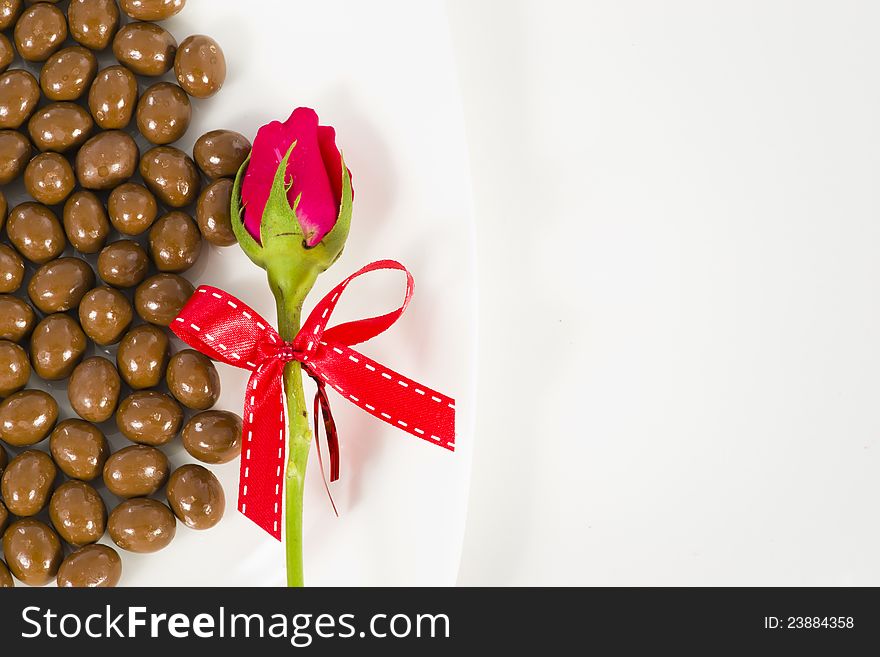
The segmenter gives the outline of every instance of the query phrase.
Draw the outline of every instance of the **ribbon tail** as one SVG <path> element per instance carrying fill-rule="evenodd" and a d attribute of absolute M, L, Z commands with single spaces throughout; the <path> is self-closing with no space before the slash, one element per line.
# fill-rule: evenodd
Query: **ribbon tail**
<path fill-rule="evenodd" d="M 241 513 L 275 538 L 281 541 L 283 481 L 285 446 L 285 429 L 284 398 L 282 380 L 283 362 L 278 359 L 266 362 L 253 372 L 247 386 L 243 417 L 243 436 L 238 508 Z"/>
<path fill-rule="evenodd" d="M 333 432 L 334 442 L 331 441 L 327 423 L 327 414 L 323 413 L 325 396 L 323 385 L 320 381 L 316 381 L 319 385 L 314 399 L 313 416 L 315 445 L 323 483 L 335 515 L 340 517 L 332 495 L 326 475 L 320 443 L 319 424 L 319 411 L 322 412 L 328 441 L 328 449 L 331 462 L 331 481 L 338 479 L 339 460 L 338 439 L 335 434 L 335 422 L 333 426 Z M 334 466 L 336 478 L 333 478 Z M 330 422 L 334 423 L 331 415 Z"/>

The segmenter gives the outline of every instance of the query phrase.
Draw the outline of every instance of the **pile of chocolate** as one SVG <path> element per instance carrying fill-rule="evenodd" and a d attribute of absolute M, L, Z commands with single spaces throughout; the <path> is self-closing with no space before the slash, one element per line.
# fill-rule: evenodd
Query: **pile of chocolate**
<path fill-rule="evenodd" d="M 194 34 L 180 43 L 157 23 L 182 11 L 186 0 L 64 0 L 52 2 L 0 1 L 0 224 L 6 239 L 0 246 L 0 529 L 4 562 L 0 560 L 0 587 L 14 586 L 13 576 L 28 585 L 116 586 L 123 567 L 118 551 L 99 542 L 106 532 L 120 549 L 140 553 L 160 551 L 173 540 L 178 520 L 193 530 L 212 528 L 221 519 L 226 502 L 219 481 L 206 467 L 189 464 L 173 470 L 162 447 L 182 435 L 183 446 L 194 458 L 209 464 L 227 463 L 241 454 L 241 419 L 233 413 L 212 409 L 220 393 L 220 379 L 211 359 L 189 349 L 173 354 L 168 326 L 195 289 L 182 275 L 197 262 L 206 241 L 214 247 L 235 244 L 229 213 L 233 178 L 251 150 L 247 138 L 229 130 L 210 131 L 197 141 L 192 157 L 172 145 L 183 137 L 191 121 L 193 99 L 206 99 L 219 92 L 227 73 L 222 48 L 210 37 Z M 58 399 L 65 394 L 76 417 L 62 419 Z M 106 437 L 118 432 L 127 445 L 114 453 Z M 30 196 L 10 209 L 7 198 Z"/>

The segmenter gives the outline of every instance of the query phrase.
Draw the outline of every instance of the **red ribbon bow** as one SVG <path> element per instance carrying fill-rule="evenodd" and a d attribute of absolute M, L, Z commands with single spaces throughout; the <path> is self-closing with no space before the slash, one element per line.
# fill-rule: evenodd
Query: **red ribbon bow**
<path fill-rule="evenodd" d="M 454 451 L 455 408 L 453 399 L 392 371 L 351 348 L 384 332 L 403 314 L 413 294 L 414 279 L 404 266 L 393 260 L 384 260 L 368 265 L 343 281 L 318 303 L 291 344 L 283 341 L 273 327 L 243 302 L 223 290 L 201 285 L 170 326 L 174 333 L 192 347 L 216 360 L 252 371 L 245 395 L 239 505 L 241 512 L 277 539 L 281 538 L 281 515 L 285 444 L 284 395 L 282 377 L 285 364 L 292 360 L 299 361 L 318 386 L 314 407 L 316 445 L 319 410 L 324 421 L 330 457 L 331 482 L 339 477 L 338 441 L 325 386 L 335 388 L 341 395 L 372 415 L 415 436 Z M 407 277 L 406 297 L 400 308 L 381 316 L 349 322 L 330 328 L 325 328 L 345 288 L 356 278 L 367 273 L 383 269 L 403 271 Z"/>

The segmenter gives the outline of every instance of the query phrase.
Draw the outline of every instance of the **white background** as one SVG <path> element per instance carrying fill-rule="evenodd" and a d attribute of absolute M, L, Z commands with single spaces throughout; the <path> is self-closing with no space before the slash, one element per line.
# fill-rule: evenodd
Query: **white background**
<path fill-rule="evenodd" d="M 451 0 L 448 4 L 465 105 L 477 215 L 480 288 L 478 439 L 460 584 L 880 585 L 878 505 L 880 489 L 880 110 L 878 5 L 872 2 Z"/>

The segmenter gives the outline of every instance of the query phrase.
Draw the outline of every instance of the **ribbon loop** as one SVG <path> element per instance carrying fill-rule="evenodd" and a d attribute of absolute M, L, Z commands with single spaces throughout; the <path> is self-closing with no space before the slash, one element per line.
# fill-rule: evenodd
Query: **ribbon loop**
<path fill-rule="evenodd" d="M 296 359 L 317 385 L 313 411 L 318 458 L 322 460 L 318 439 L 319 417 L 323 422 L 330 462 L 330 481 L 338 480 L 340 455 L 337 430 L 326 390 L 328 386 L 375 417 L 424 440 L 454 451 L 455 425 L 455 400 L 386 368 L 351 348 L 384 332 L 398 320 L 411 300 L 415 280 L 403 265 L 390 259 L 369 264 L 343 281 L 318 303 L 293 341 L 285 342 L 266 320 L 240 300 L 215 287 L 200 286 L 170 326 L 175 334 L 194 348 L 216 360 L 252 371 L 245 394 L 239 505 L 240 511 L 280 541 L 285 442 L 283 372 L 285 364 Z M 383 269 L 403 271 L 408 279 L 404 301 L 398 309 L 382 315 L 326 328 L 330 318 L 348 284 L 367 273 Z"/>

